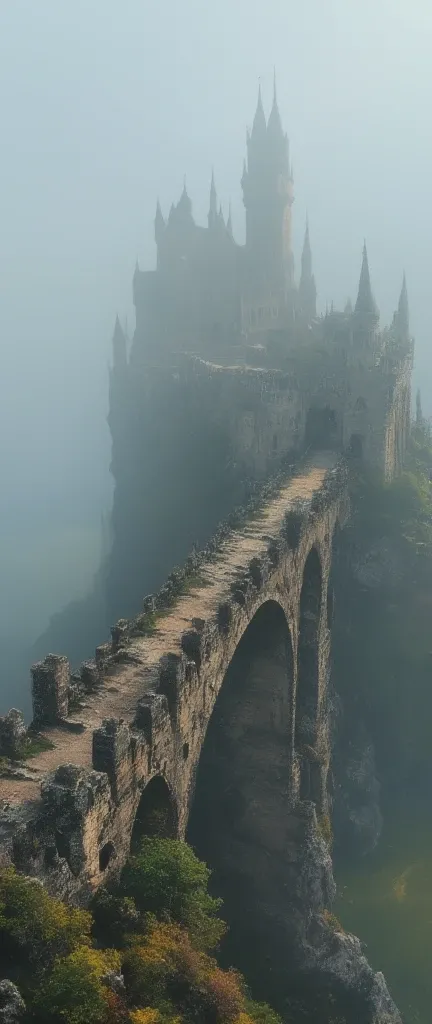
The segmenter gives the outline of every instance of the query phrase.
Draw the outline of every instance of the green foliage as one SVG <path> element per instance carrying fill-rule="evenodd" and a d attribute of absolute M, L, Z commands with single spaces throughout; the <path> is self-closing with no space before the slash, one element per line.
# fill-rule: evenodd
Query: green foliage
<path fill-rule="evenodd" d="M 250 1000 L 246 1000 L 246 1012 L 250 1019 L 257 1024 L 282 1024 L 281 1018 L 276 1013 L 267 1003 L 260 1003 Z"/>
<path fill-rule="evenodd" d="M 60 901 L 51 897 L 37 880 L 26 877 L 17 873 L 13 867 L 0 871 L 0 942 L 4 951 L 9 954 L 12 959 L 17 956 L 38 965 L 50 963 L 55 955 L 65 955 L 74 950 L 80 945 L 90 942 L 91 917 L 89 913 L 69 907 Z"/>
<path fill-rule="evenodd" d="M 211 897 L 207 889 L 210 873 L 206 865 L 198 860 L 190 847 L 179 841 L 160 838 L 145 838 L 142 843 L 140 852 L 129 861 L 123 873 L 121 886 L 124 894 L 132 897 L 140 910 L 149 912 L 164 921 L 174 921 L 186 928 L 191 936 L 201 948 L 211 948 L 217 945 L 225 930 L 225 924 L 216 916 L 222 902 Z"/>
<path fill-rule="evenodd" d="M 100 888 L 93 897 L 90 905 L 93 918 L 92 934 L 100 945 L 115 947 L 123 946 L 127 935 L 133 934 L 143 927 L 142 917 L 136 907 L 134 900 L 130 897 L 117 895 L 104 888 Z"/>
<path fill-rule="evenodd" d="M 324 909 L 322 913 L 323 918 L 331 929 L 336 932 L 344 933 L 344 928 L 335 914 L 327 909 Z"/>
<path fill-rule="evenodd" d="M 133 1002 L 155 1006 L 162 1012 L 173 1006 L 180 1011 L 183 1019 L 190 1022 L 203 1020 L 211 1024 L 234 1024 L 244 1007 L 243 981 L 235 971 L 221 971 L 214 959 L 193 945 L 187 932 L 176 924 L 153 921 L 146 936 L 137 940 L 125 955 L 124 966 L 126 982 Z"/>
<path fill-rule="evenodd" d="M 41 735 L 29 732 L 27 735 L 25 746 L 23 753 L 23 758 L 28 759 L 35 757 L 40 753 L 53 749 L 55 745 L 52 741 Z"/>
<path fill-rule="evenodd" d="M 109 1010 L 109 990 L 102 980 L 103 976 L 111 972 L 119 973 L 121 957 L 116 951 L 102 951 L 82 945 L 67 957 L 56 961 L 50 975 L 40 990 L 35 1001 L 35 1009 L 41 1020 L 55 1024 L 60 1020 L 68 1024 L 103 1024 L 106 1020 Z"/>
<path fill-rule="evenodd" d="M 319 814 L 317 818 L 318 827 L 323 838 L 330 849 L 333 843 L 333 837 L 332 826 L 330 816 L 327 812 L 327 814 Z"/>
<path fill-rule="evenodd" d="M 124 870 L 120 891 L 98 890 L 91 902 L 92 914 L 70 908 L 49 895 L 40 883 L 20 875 L 12 868 L 0 870 L 0 971 L 6 964 L 7 956 L 20 957 L 24 966 L 18 979 L 27 1003 L 27 1024 L 205 1024 L 281 1024 L 280 1019 L 267 1005 L 250 1002 L 242 977 L 234 970 L 222 970 L 207 950 L 219 940 L 225 925 L 216 916 L 221 902 L 211 898 L 206 889 L 210 873 L 188 846 L 175 840 L 145 839 L 140 852 Z M 114 988 L 109 976 L 123 974 L 124 988 Z"/>

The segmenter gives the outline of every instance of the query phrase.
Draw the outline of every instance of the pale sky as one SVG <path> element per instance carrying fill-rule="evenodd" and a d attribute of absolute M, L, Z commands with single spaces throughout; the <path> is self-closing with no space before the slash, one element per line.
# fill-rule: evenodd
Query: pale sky
<path fill-rule="evenodd" d="M 364 236 L 367 241 L 374 291 L 385 322 L 396 305 L 404 267 L 407 274 L 413 328 L 417 341 L 417 379 L 421 380 L 426 411 L 432 412 L 432 364 L 430 333 L 432 214 L 430 192 L 432 177 L 432 3 L 428 0 L 178 0 L 0 0 L 0 94 L 1 116 L 0 209 L 0 335 L 2 370 L 0 377 L 0 527 L 3 549 L 9 548 L 10 531 L 27 543 L 42 522 L 94 523 L 109 499 L 109 437 L 105 422 L 109 344 L 116 312 L 133 327 L 131 280 L 136 257 L 143 269 L 154 265 L 153 221 L 157 195 L 165 212 L 180 193 L 185 173 L 197 220 L 206 218 L 212 164 L 224 209 L 232 198 L 235 235 L 244 237 L 240 186 L 246 125 L 252 121 L 260 77 L 266 108 L 270 106 L 274 65 L 283 122 L 290 138 L 295 180 L 294 235 L 297 258 L 308 210 L 320 306 L 355 296 Z"/>

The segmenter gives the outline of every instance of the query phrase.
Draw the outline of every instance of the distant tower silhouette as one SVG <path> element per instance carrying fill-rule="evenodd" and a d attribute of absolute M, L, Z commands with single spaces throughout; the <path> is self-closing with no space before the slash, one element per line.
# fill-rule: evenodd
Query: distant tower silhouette
<path fill-rule="evenodd" d="M 310 243 L 309 224 L 307 220 L 306 225 L 304 242 L 301 261 L 301 274 L 299 286 L 299 298 L 301 313 L 309 320 L 316 318 L 316 300 L 317 294 L 315 280 L 312 270 L 312 256 Z"/>
<path fill-rule="evenodd" d="M 291 288 L 293 283 L 293 260 L 291 244 L 291 208 L 293 200 L 293 185 L 289 167 L 289 150 L 287 137 L 282 128 L 275 86 L 271 113 L 267 125 L 262 102 L 261 87 L 259 89 L 257 106 L 251 133 L 247 137 L 247 158 L 242 179 L 243 197 L 246 210 L 246 246 L 248 269 L 255 286 L 267 287 L 280 292 Z"/>

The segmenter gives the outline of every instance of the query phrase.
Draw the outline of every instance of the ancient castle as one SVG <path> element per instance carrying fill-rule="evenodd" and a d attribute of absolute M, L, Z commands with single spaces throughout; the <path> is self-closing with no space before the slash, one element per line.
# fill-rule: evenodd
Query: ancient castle
<path fill-rule="evenodd" d="M 112 638 L 72 674 L 66 657 L 50 655 L 32 668 L 34 723 L 44 739 L 31 761 L 17 760 L 29 741 L 21 714 L 13 710 L 0 721 L 0 748 L 6 761 L 0 773 L 0 865 L 13 863 L 63 897 L 83 904 L 95 888 L 118 876 L 132 846 L 151 831 L 155 812 L 163 835 L 190 838 L 210 864 L 226 901 L 236 948 L 253 947 L 257 960 L 244 968 L 265 986 L 280 978 L 282 1000 L 288 977 L 317 978 L 341 991 L 352 1009 L 346 1020 L 370 1024 L 401 1023 L 382 976 L 371 969 L 356 938 L 333 929 L 326 914 L 334 894 L 331 858 L 323 824 L 331 810 L 330 766 L 332 717 L 331 652 L 335 560 L 350 513 L 347 460 L 362 461 L 387 480 L 401 470 L 410 422 L 412 353 L 405 279 L 392 325 L 380 332 L 364 248 L 356 307 L 318 317 L 309 236 L 306 230 L 299 285 L 295 283 L 291 244 L 292 170 L 275 94 L 268 124 L 259 95 L 242 181 L 246 214 L 246 245 L 239 247 L 218 209 L 213 180 L 207 228 L 195 225 L 186 188 L 166 223 L 158 205 L 155 226 L 158 255 L 156 271 L 134 273 L 136 328 L 130 352 L 118 319 L 115 326 L 109 414 L 114 479 L 113 546 L 104 580 Z"/>
<path fill-rule="evenodd" d="M 275 90 L 267 123 L 260 92 L 252 129 L 247 136 L 247 154 L 242 179 L 246 221 L 246 245 L 238 245 L 218 206 L 214 178 L 211 183 L 207 228 L 195 224 L 186 187 L 165 221 L 158 203 L 155 221 L 158 266 L 152 271 L 135 270 L 133 285 L 136 327 L 130 353 L 120 323 L 116 321 L 109 419 L 112 436 L 112 470 L 116 484 L 113 519 L 114 542 L 108 586 L 110 618 L 135 611 L 144 578 L 152 590 L 173 565 L 185 558 L 193 542 L 206 540 L 218 522 L 243 497 L 239 480 L 257 480 L 310 448 L 332 449 L 362 459 L 389 480 L 400 471 L 409 427 L 413 345 L 410 337 L 407 291 L 404 277 L 398 308 L 390 327 L 380 331 L 378 310 L 372 292 L 365 247 L 355 308 L 316 315 L 316 293 L 308 226 L 305 235 L 299 284 L 295 282 L 291 235 L 293 184 L 288 141 L 282 127 Z M 142 542 L 143 533 L 153 537 L 150 552 Z"/>

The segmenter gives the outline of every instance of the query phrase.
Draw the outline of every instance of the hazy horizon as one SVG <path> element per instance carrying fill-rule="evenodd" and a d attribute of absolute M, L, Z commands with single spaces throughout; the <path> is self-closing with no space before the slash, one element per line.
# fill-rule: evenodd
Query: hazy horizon
<path fill-rule="evenodd" d="M 299 1 L 267 0 L 266 6 L 246 0 L 223 0 L 213 7 L 194 0 L 125 1 L 103 0 L 60 5 L 57 0 L 16 0 L 0 9 L 0 74 L 3 135 L 0 239 L 2 372 L 0 379 L 0 460 L 3 482 L 0 504 L 0 565 L 2 588 L 0 637 L 36 635 L 54 610 L 85 590 L 98 560 L 100 515 L 110 504 L 109 435 L 106 423 L 110 342 L 116 312 L 133 331 L 132 276 L 136 258 L 143 269 L 154 265 L 153 220 L 157 196 L 165 213 L 180 194 L 185 174 L 197 221 L 205 221 L 212 165 L 225 213 L 231 199 L 235 237 L 241 242 L 244 231 L 240 184 L 247 124 L 252 122 L 260 79 L 266 111 L 270 108 L 275 66 L 280 110 L 290 141 L 295 177 L 294 242 L 297 267 L 308 212 L 320 310 L 333 300 L 338 308 L 356 294 L 364 237 L 367 241 L 374 292 L 385 324 L 397 304 L 404 269 L 407 275 L 416 357 L 415 382 L 421 384 L 425 413 L 432 414 L 432 363 L 428 338 L 431 214 L 432 146 L 427 135 L 432 93 L 432 7 L 423 0 Z"/>

